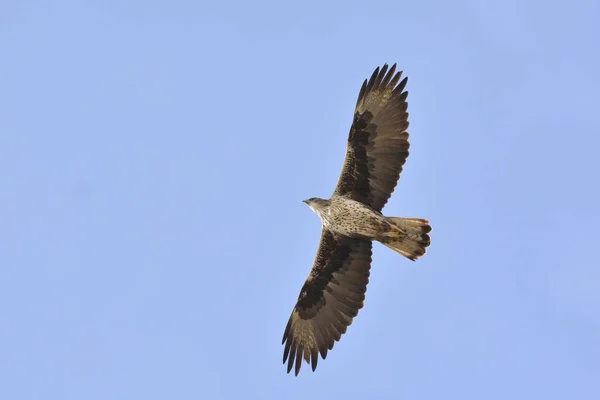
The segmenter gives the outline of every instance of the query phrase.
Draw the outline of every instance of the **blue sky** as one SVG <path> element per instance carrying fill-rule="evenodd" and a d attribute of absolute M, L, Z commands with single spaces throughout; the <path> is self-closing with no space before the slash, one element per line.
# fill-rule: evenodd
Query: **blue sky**
<path fill-rule="evenodd" d="M 598 118 L 600 6 L 594 1 L 548 2 L 516 1 L 324 2 L 62 1 L 47 2 L 3 0 L 0 6 L 0 399 L 279 399 L 334 398 L 355 399 L 600 399 L 600 295 L 598 154 L 600 123 Z M 429 218 L 434 229 L 429 253 L 415 264 L 377 244 L 365 307 L 315 374 L 305 365 L 299 377 L 285 374 L 280 338 L 302 284 L 312 265 L 320 233 L 320 220 L 300 200 L 331 195 L 341 167 L 354 104 L 363 79 L 384 62 L 397 63 L 408 77 L 411 153 L 396 192 L 384 210 L 387 215 Z"/>

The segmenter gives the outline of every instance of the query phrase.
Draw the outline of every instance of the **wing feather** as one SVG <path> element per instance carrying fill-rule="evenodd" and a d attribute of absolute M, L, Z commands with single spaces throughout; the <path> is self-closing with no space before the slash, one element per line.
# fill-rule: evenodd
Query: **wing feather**
<path fill-rule="evenodd" d="M 409 92 L 404 91 L 408 78 L 401 79 L 402 71 L 396 72 L 396 63 L 388 70 L 387 64 L 380 68 L 376 68 L 369 80 L 365 80 L 360 90 L 355 109 L 354 117 L 349 135 L 345 160 L 335 191 L 336 195 L 344 195 L 368 205 L 378 211 L 382 210 L 395 188 L 409 153 L 409 135 L 406 131 L 409 125 L 406 99 Z"/>
<path fill-rule="evenodd" d="M 328 352 L 346 331 L 363 305 L 370 272 L 372 245 L 371 241 L 337 236 L 323 228 L 320 244 L 313 267 L 299 294 L 297 302 L 288 321 L 282 340 L 284 346 L 283 363 L 287 363 L 288 374 L 293 368 L 296 375 L 300 372 L 302 358 L 311 365 L 312 371 L 316 369 L 319 353 L 324 360 Z"/>

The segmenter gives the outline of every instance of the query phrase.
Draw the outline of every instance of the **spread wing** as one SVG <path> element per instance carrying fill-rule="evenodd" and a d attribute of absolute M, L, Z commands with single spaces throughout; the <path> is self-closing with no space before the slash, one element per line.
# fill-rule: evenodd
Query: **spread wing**
<path fill-rule="evenodd" d="M 403 92 L 408 78 L 404 78 L 398 85 L 402 72 L 395 73 L 396 63 L 388 70 L 387 63 L 381 70 L 377 68 L 369 80 L 365 80 L 361 88 L 355 109 L 353 123 L 350 130 L 344 165 L 334 193 L 344 195 L 368 205 L 380 212 L 394 190 L 409 153 L 409 135 L 406 131 L 409 125 L 406 99 L 409 92 Z"/>
<path fill-rule="evenodd" d="M 319 352 L 324 360 L 328 351 L 332 349 L 335 341 L 339 341 L 358 312 L 362 308 L 369 277 L 372 251 L 372 241 L 335 236 L 328 230 L 323 228 L 320 244 L 313 267 L 300 292 L 297 303 L 293 310 L 286 327 L 282 343 L 285 343 L 283 362 L 288 362 L 287 369 L 288 374 L 295 364 L 295 374 L 298 375 L 301 367 L 302 359 L 311 364 L 313 372 L 316 368 Z"/>

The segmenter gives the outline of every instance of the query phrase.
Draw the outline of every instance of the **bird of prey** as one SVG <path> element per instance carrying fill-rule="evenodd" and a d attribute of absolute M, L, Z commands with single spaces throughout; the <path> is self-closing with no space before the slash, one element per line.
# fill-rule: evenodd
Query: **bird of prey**
<path fill-rule="evenodd" d="M 370 78 L 364 81 L 359 93 L 349 134 L 344 165 L 336 187 L 330 199 L 311 198 L 304 201 L 322 220 L 322 234 L 313 267 L 301 290 L 284 332 L 282 343 L 284 347 L 283 363 L 287 363 L 287 373 L 294 367 L 296 376 L 300 372 L 303 358 L 315 371 L 319 354 L 323 359 L 345 332 L 363 305 L 370 272 L 373 239 L 413 261 L 425 254 L 430 242 L 428 233 L 432 230 L 427 220 L 415 218 L 387 217 L 380 212 L 393 192 L 409 153 L 407 98 L 408 92 L 404 91 L 408 78 L 401 79 L 402 71 L 396 72 L 396 63 L 390 69 L 386 63 L 381 69 L 377 67 Z"/>

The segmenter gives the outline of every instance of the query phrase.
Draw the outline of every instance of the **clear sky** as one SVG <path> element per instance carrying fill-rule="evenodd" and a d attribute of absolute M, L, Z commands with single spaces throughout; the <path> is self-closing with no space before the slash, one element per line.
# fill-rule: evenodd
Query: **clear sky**
<path fill-rule="evenodd" d="M 599 80 L 600 3 L 593 1 L 414 1 L 410 2 L 300 1 L 51 1 L 1 0 L 0 7 L 0 398 L 4 400 L 229 399 L 600 399 L 600 246 Z M 340 171 L 356 96 L 363 80 L 385 62 L 398 64 L 408 77 L 411 153 L 394 196 L 383 211 L 388 215 L 429 218 L 434 229 L 428 254 L 414 264 L 377 243 L 365 307 L 315 373 L 305 364 L 299 377 L 285 374 L 280 337 L 314 259 L 321 223 L 301 199 L 330 196 Z"/>

